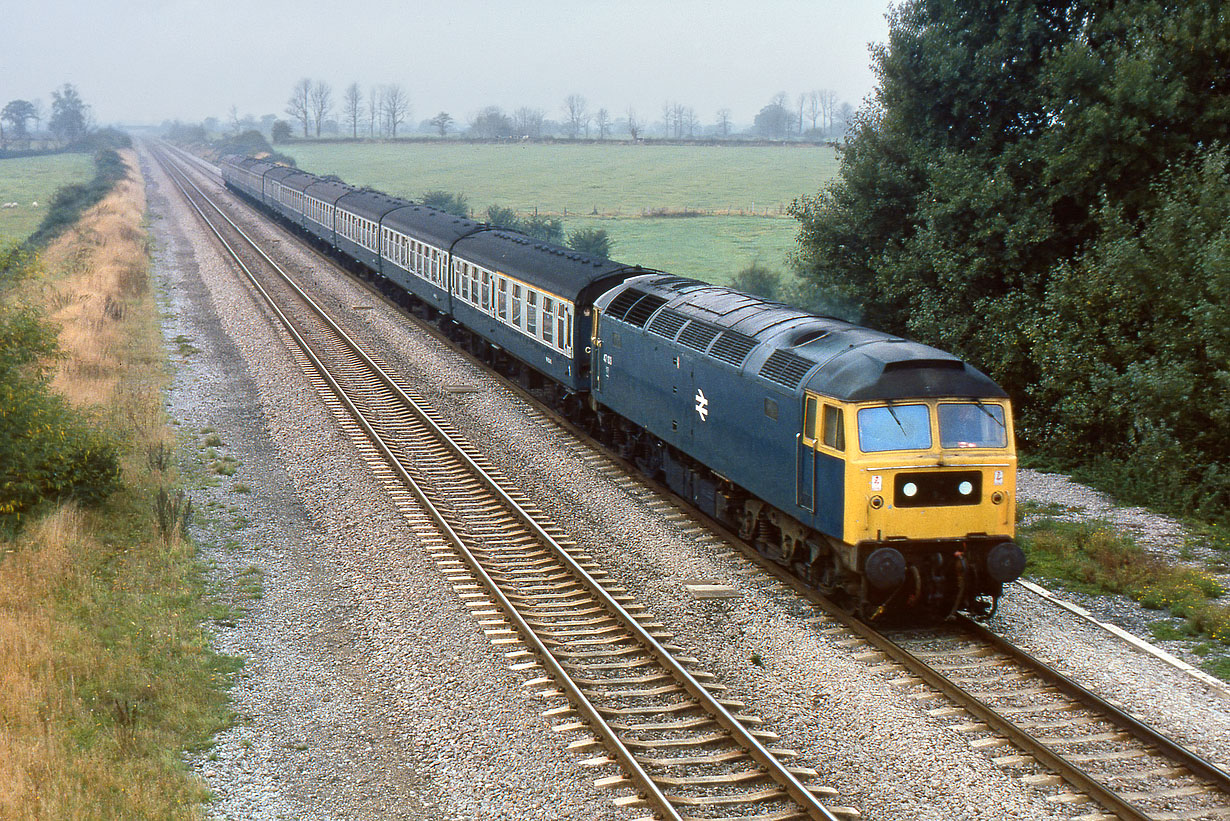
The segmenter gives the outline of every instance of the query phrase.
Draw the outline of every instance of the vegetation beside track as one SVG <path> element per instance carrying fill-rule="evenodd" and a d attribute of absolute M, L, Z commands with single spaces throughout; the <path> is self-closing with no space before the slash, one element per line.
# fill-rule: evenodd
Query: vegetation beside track
<path fill-rule="evenodd" d="M 1178 621 L 1160 620 L 1153 629 L 1158 638 L 1190 640 L 1197 655 L 1204 656 L 1206 670 L 1230 681 L 1230 603 L 1225 600 L 1227 589 L 1214 573 L 1224 572 L 1230 557 L 1230 540 L 1224 528 L 1205 528 L 1198 536 L 1201 546 L 1214 548 L 1207 569 L 1166 559 L 1148 551 L 1108 523 L 1096 521 L 1073 522 L 1054 517 L 1064 512 L 1026 503 L 1019 510 L 1032 521 L 1018 528 L 1018 537 L 1029 559 L 1029 575 L 1058 583 L 1070 590 L 1093 595 L 1125 595 L 1146 608 L 1177 617 Z"/>
<path fill-rule="evenodd" d="M 40 343 L 19 369 L 32 386 L 29 403 L 55 404 L 73 424 L 64 429 L 6 426 L 6 435 L 27 435 L 51 452 L 80 435 L 104 440 L 121 470 L 117 481 L 86 483 L 87 494 L 49 489 L 42 501 L 7 519 L 7 534 L 0 541 L 0 712 L 0 817 L 41 819 L 198 818 L 208 794 L 182 763 L 184 752 L 207 744 L 214 733 L 232 720 L 225 691 L 238 663 L 212 652 L 209 619 L 230 617 L 211 591 L 185 531 L 191 508 L 178 489 L 174 437 L 162 409 L 167 367 L 149 275 L 148 239 L 143 226 L 144 191 L 130 153 L 121 163 L 126 177 L 37 258 L 10 253 L 4 305 L 22 304 L 27 335 L 2 340 L 7 357 L 32 339 Z M 65 203 L 83 203 L 80 193 L 63 197 Z"/>

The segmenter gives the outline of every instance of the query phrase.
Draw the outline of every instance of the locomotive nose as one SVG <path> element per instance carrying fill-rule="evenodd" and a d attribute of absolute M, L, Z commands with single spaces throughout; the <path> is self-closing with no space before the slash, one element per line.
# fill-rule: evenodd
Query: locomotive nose
<path fill-rule="evenodd" d="M 905 578 L 906 564 L 904 557 L 897 549 L 889 547 L 881 547 L 872 552 L 866 559 L 865 571 L 868 580 L 876 589 L 887 590 L 899 586 Z"/>
<path fill-rule="evenodd" d="M 1013 542 L 1007 541 L 994 546 L 987 554 L 987 567 L 989 575 L 997 582 L 1004 583 L 1012 581 L 1020 576 L 1026 566 L 1026 558 L 1020 547 Z"/>

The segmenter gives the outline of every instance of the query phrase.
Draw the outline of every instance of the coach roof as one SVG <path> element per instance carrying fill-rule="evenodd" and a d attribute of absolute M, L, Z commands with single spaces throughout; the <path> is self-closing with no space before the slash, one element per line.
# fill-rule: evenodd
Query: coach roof
<path fill-rule="evenodd" d="M 557 295 L 574 299 L 591 284 L 614 277 L 624 277 L 631 270 L 628 266 L 603 258 L 580 253 L 559 245 L 538 240 L 505 228 L 485 227 L 459 240 L 453 252 L 460 258 L 540 287 Z"/>

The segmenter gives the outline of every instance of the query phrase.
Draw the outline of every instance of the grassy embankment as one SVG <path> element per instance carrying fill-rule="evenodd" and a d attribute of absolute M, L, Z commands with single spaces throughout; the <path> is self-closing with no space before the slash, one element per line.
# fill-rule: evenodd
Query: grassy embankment
<path fill-rule="evenodd" d="M 11 208 L 0 208 L 0 248 L 10 243 L 23 241 L 32 234 L 46 215 L 53 193 L 63 186 L 88 180 L 93 172 L 90 155 L 82 153 L 62 153 L 43 156 L 0 160 L 0 204 L 16 202 L 18 206 Z"/>
<path fill-rule="evenodd" d="M 798 224 L 784 213 L 794 197 L 819 190 L 836 172 L 836 154 L 830 147 L 752 147 L 620 145 L 410 143 L 406 144 L 317 143 L 279 147 L 308 172 L 337 175 L 351 184 L 369 186 L 415 200 L 430 189 L 464 193 L 479 218 L 491 203 L 511 208 L 522 215 L 564 216 L 566 234 L 582 228 L 604 228 L 614 241 L 613 258 L 722 284 L 756 260 L 785 274 L 785 256 L 793 247 Z"/>
<path fill-rule="evenodd" d="M 1221 599 L 1228 592 L 1213 574 L 1225 574 L 1230 568 L 1230 539 L 1222 528 L 1197 528 L 1191 537 L 1210 551 L 1204 567 L 1197 565 L 1190 547 L 1183 550 L 1184 564 L 1157 556 L 1105 522 L 1070 522 L 1057 518 L 1069 510 L 1023 503 L 1019 509 L 1021 515 L 1038 518 L 1019 529 L 1018 536 L 1030 560 L 1027 575 L 1084 593 L 1126 595 L 1143 606 L 1179 618 L 1159 620 L 1152 629 L 1159 639 L 1189 639 L 1193 652 L 1202 657 L 1205 670 L 1230 682 L 1230 605 Z"/>
<path fill-rule="evenodd" d="M 0 817 L 22 819 L 198 818 L 208 794 L 183 765 L 183 752 L 201 746 L 231 720 L 225 691 L 236 662 L 213 654 L 206 625 L 217 613 L 191 543 L 182 535 L 189 508 L 176 490 L 175 437 L 164 416 L 162 392 L 167 382 L 166 358 L 158 326 L 158 306 L 150 285 L 143 188 L 131 152 L 124 154 L 130 175 L 46 249 L 4 296 L 36 304 L 57 328 L 62 357 L 53 362 L 52 386 L 118 446 L 122 476 L 120 487 L 97 507 L 46 503 L 24 520 L 21 531 L 0 541 L 0 716 Z"/>

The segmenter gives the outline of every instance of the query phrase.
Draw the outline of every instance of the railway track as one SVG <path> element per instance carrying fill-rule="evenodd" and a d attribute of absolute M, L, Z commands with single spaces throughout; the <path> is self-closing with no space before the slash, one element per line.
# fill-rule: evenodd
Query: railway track
<path fill-rule="evenodd" d="M 765 560 L 724 529 L 707 522 L 723 542 L 739 545 L 745 554 L 821 608 L 825 615 L 818 629 L 850 644 L 912 691 L 909 696 L 923 702 L 943 698 L 950 703 L 929 710 L 937 718 L 951 717 L 960 729 L 973 735 L 971 745 L 987 751 L 996 765 L 1020 772 L 1023 781 L 1051 791 L 1051 799 L 1061 803 L 1097 805 L 1079 817 L 1087 819 L 1117 818 L 1161 821 L 1230 818 L 1230 776 L 978 625 L 967 621 L 935 630 L 885 634 L 851 618 L 772 562 Z M 647 480 L 628 478 L 631 467 L 608 454 L 597 455 L 581 433 L 540 406 L 532 396 L 510 382 L 512 388 L 533 402 L 540 420 L 582 437 L 566 447 L 633 493 L 644 495 L 657 505 L 668 491 Z M 475 606 L 480 616 L 496 618 L 485 600 Z M 678 515 L 697 516 L 684 504 L 679 504 Z M 682 766 L 694 756 L 678 755 L 671 760 Z M 638 676 L 636 684 L 645 687 L 658 681 Z M 580 745 L 597 743 L 581 738 Z M 457 564 L 442 566 L 446 573 Z"/>
<path fill-rule="evenodd" d="M 671 635 L 535 507 L 384 365 L 361 350 L 164 152 L 154 152 L 161 166 L 247 277 L 294 344 L 293 352 L 397 503 L 431 547 L 438 566 L 495 645 L 504 649 L 514 666 L 532 676 L 524 683 L 541 697 L 570 749 L 597 752 L 585 762 L 598 772 L 597 784 L 618 791 L 614 803 L 627 807 L 645 806 L 662 818 L 832 819 L 858 815 L 855 810 L 821 804 L 837 794 L 817 781 L 816 771 L 784 764 L 794 753 L 773 747 L 778 737 L 761 727 L 761 719 L 720 694 L 724 688 L 670 642 Z"/>

